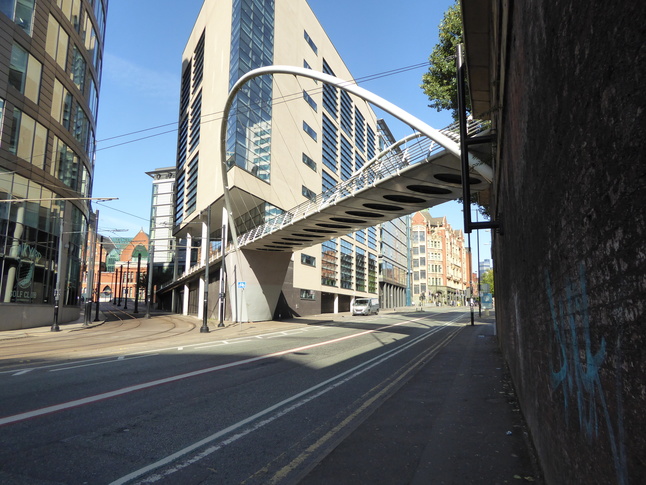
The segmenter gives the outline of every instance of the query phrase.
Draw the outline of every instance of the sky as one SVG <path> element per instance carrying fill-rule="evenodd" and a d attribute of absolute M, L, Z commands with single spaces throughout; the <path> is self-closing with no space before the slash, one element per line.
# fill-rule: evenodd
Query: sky
<path fill-rule="evenodd" d="M 117 197 L 113 201 L 94 203 L 93 208 L 99 211 L 99 230 L 102 234 L 131 237 L 142 229 L 148 234 L 152 180 L 145 172 L 175 165 L 178 108 L 182 53 L 202 5 L 203 0 L 110 0 L 108 11 L 97 132 L 97 146 L 93 197 Z M 426 63 L 437 41 L 438 27 L 447 8 L 453 4 L 453 0 L 409 0 L 400 12 L 392 0 L 307 0 L 310 6 L 354 77 L 361 78 Z M 429 108 L 427 98 L 419 86 L 427 66 L 423 66 L 400 73 L 382 76 L 360 85 L 393 103 L 435 128 L 441 128 L 451 123 L 450 113 Z M 463 229 L 462 206 L 454 201 L 431 208 L 433 217 L 446 216 L 453 229 Z M 480 260 L 490 259 L 489 231 L 480 231 Z M 385 116 L 396 139 L 411 133 L 411 129 Z M 474 260 L 477 256 L 475 231 L 472 236 Z"/>

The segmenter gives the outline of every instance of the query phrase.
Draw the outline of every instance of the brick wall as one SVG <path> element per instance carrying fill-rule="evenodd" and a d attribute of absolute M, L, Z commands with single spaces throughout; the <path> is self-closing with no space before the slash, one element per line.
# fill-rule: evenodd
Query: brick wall
<path fill-rule="evenodd" d="M 505 236 L 496 236 L 495 247 L 497 324 L 501 345 L 509 363 L 548 483 L 646 483 L 646 159 L 645 155 L 646 9 L 642 2 L 622 2 L 537 0 L 511 3 L 506 81 L 501 105 L 499 179 L 496 189 L 496 211 L 503 215 Z"/>

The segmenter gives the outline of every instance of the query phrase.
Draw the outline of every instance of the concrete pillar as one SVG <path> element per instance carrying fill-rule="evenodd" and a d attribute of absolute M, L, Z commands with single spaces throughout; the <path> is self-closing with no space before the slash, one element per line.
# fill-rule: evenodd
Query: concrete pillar
<path fill-rule="evenodd" d="M 206 263 L 208 252 L 209 241 L 208 226 L 206 222 L 202 222 L 202 233 L 200 257 L 200 263 L 203 267 Z M 205 278 L 205 274 L 199 279 L 198 316 L 199 319 L 203 319 L 204 311 Z"/>
<path fill-rule="evenodd" d="M 234 321 L 246 322 L 271 320 L 279 298 L 292 254 L 291 252 L 274 252 L 269 255 L 267 252 L 241 249 L 226 256 L 226 267 L 228 276 L 226 280 L 227 300 Z M 240 282 L 244 282 L 244 288 L 238 288 Z"/>
<path fill-rule="evenodd" d="M 192 237 L 189 233 L 186 239 L 185 258 L 185 262 L 184 273 L 188 272 L 190 268 L 191 256 L 192 241 Z M 182 315 L 188 315 L 189 299 L 189 286 L 185 283 L 184 288 L 182 307 Z"/>

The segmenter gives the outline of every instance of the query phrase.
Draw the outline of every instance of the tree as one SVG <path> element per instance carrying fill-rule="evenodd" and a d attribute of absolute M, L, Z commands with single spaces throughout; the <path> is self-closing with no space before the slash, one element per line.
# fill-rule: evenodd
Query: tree
<path fill-rule="evenodd" d="M 454 120 L 458 119 L 457 85 L 456 74 L 456 46 L 463 42 L 463 35 L 461 11 L 457 0 L 445 13 L 442 21 L 439 26 L 439 42 L 434 48 L 429 57 L 430 66 L 428 72 L 423 75 L 421 88 L 428 97 L 430 102 L 429 107 L 434 108 L 438 111 L 450 109 Z M 467 111 L 470 112 L 470 102 L 467 98 Z"/>
<path fill-rule="evenodd" d="M 488 284 L 490 289 L 490 293 L 494 296 L 494 276 L 493 269 L 489 269 L 482 274 L 480 280 L 480 284 Z"/>

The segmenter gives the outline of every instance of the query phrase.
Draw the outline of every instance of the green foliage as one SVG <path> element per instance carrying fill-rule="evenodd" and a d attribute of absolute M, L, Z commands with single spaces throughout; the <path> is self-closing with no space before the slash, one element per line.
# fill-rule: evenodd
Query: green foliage
<path fill-rule="evenodd" d="M 439 26 L 439 42 L 434 48 L 429 57 L 429 71 L 423 75 L 421 88 L 428 97 L 430 102 L 429 107 L 434 108 L 438 111 L 447 109 L 452 111 L 452 116 L 456 121 L 458 117 L 457 108 L 456 54 L 456 46 L 463 42 L 463 34 L 461 12 L 458 1 L 445 12 L 443 20 Z M 470 104 L 467 98 L 467 111 L 470 111 Z"/>
<path fill-rule="evenodd" d="M 490 289 L 490 293 L 494 296 L 494 276 L 493 269 L 489 269 L 481 275 L 480 282 L 482 284 L 489 284 Z"/>

